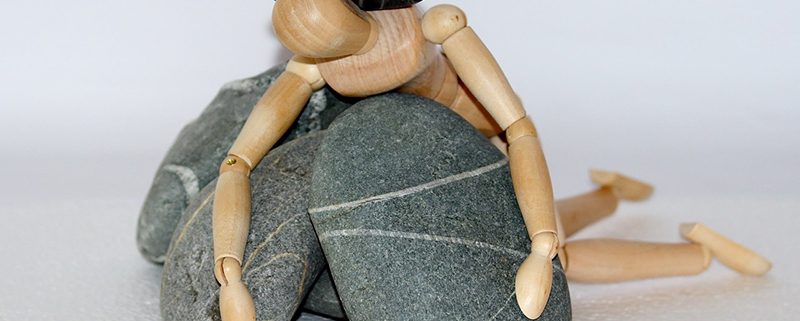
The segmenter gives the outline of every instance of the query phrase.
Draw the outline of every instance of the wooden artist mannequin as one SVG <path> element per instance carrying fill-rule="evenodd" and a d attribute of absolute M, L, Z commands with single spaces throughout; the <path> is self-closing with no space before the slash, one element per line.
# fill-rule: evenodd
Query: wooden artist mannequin
<path fill-rule="evenodd" d="M 548 170 L 536 130 L 495 59 L 467 23 L 465 14 L 455 6 L 443 5 L 432 8 L 422 18 L 413 1 L 395 1 L 401 6 L 384 8 L 385 1 L 377 1 L 377 8 L 386 10 L 364 11 L 350 0 L 277 0 L 273 12 L 274 30 L 281 42 L 296 55 L 256 105 L 221 166 L 213 210 L 215 275 L 220 284 L 220 310 L 223 321 L 255 320 L 255 308 L 247 287 L 242 281 L 242 263 L 251 214 L 250 173 L 294 121 L 313 92 L 327 85 L 343 96 L 364 97 L 395 90 L 429 98 L 451 108 L 506 152 L 506 145 L 514 188 L 532 245 L 532 251 L 516 273 L 516 294 L 519 307 L 527 317 L 534 319 L 540 316 L 548 299 L 551 286 L 552 260 L 558 253 L 570 279 L 589 282 L 609 282 L 661 276 L 696 274 L 706 269 L 713 254 L 732 269 L 748 274 L 758 275 L 768 272 L 770 264 L 758 255 L 700 225 L 682 225 L 681 232 L 692 243 L 664 244 L 610 240 L 591 240 L 566 243 L 566 237 L 612 213 L 620 200 L 641 200 L 651 195 L 651 186 L 615 173 L 594 171 L 591 178 L 599 185 L 598 190 L 555 203 Z M 361 7 L 368 7 L 367 1 L 357 1 Z"/>

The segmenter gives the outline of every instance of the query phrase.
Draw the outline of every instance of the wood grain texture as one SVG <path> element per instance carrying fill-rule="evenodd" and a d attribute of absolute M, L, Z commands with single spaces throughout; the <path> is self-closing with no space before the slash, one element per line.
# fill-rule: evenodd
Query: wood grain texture
<path fill-rule="evenodd" d="M 445 106 L 449 106 L 456 97 L 458 82 L 457 76 L 443 55 L 438 54 L 431 62 L 421 73 L 398 89 L 399 92 L 407 93 L 429 98 Z"/>
<path fill-rule="evenodd" d="M 470 27 L 465 27 L 446 39 L 442 44 L 445 53 L 452 64 L 461 80 L 469 90 L 486 109 L 501 128 L 505 129 L 518 120 L 525 116 L 525 110 L 519 98 L 514 91 L 499 65 L 489 50 Z"/>
<path fill-rule="evenodd" d="M 423 32 L 426 38 L 433 43 L 440 44 L 458 31 L 467 26 L 467 19 L 465 13 L 459 8 L 455 6 L 446 4 L 442 4 L 432 8 L 425 13 L 422 24 Z"/>
<path fill-rule="evenodd" d="M 710 255 L 706 249 L 696 244 L 678 244 L 656 243 L 605 239 L 570 241 L 564 246 L 563 251 L 566 255 L 567 267 L 567 276 L 570 281 L 598 283 L 616 282 L 649 278 L 698 274 L 706 270 L 710 261 Z"/>
<path fill-rule="evenodd" d="M 297 55 L 315 58 L 326 58 L 339 57 L 357 53 L 371 46 L 376 36 L 374 21 L 360 9 L 348 0 L 277 0 L 274 6 L 272 16 L 274 30 L 277 37 L 284 46 Z"/>
<path fill-rule="evenodd" d="M 231 258 L 224 258 L 221 265 L 223 268 L 225 276 L 221 283 L 219 298 L 221 320 L 226 321 L 255 321 L 256 318 L 255 305 L 249 290 L 242 280 L 242 269 L 239 262 Z"/>
<path fill-rule="evenodd" d="M 688 240 L 701 244 L 708 247 L 713 255 L 722 263 L 732 269 L 740 273 L 748 275 L 760 276 L 765 274 L 771 269 L 772 265 L 768 260 L 754 251 L 740 244 L 733 241 L 700 223 L 690 223 L 681 225 L 680 229 L 682 236 Z"/>
<path fill-rule="evenodd" d="M 538 137 L 538 132 L 533 122 L 528 116 L 517 121 L 507 128 L 506 133 L 506 137 L 507 141 L 511 142 L 521 137 L 525 136 L 529 136 Z"/>
<path fill-rule="evenodd" d="M 531 254 L 523 262 L 517 272 L 515 279 L 515 288 L 517 295 L 517 303 L 524 315 L 530 319 L 536 319 L 540 317 L 547 303 L 552 287 L 552 280 L 553 266 L 550 258 L 541 255 Z"/>
<path fill-rule="evenodd" d="M 491 136 L 493 137 L 489 137 L 489 141 L 502 153 L 507 157 L 508 157 L 508 144 L 502 139 L 498 136 Z"/>
<path fill-rule="evenodd" d="M 295 56 L 287 63 L 285 71 L 289 72 L 301 77 L 304 81 L 310 85 L 312 91 L 316 91 L 327 85 L 321 74 L 318 67 L 313 59 L 300 56 Z"/>
<path fill-rule="evenodd" d="M 532 131 L 528 135 L 515 136 L 515 140 L 509 140 L 509 161 L 514 188 L 523 217 L 531 239 L 537 234 L 547 232 L 557 234 L 557 229 L 551 179 L 541 145 L 538 138 L 534 136 Z M 509 130 L 516 131 L 516 127 L 533 128 L 525 122 L 530 122 L 526 117 Z"/>
<path fill-rule="evenodd" d="M 294 59 L 289 64 L 288 70 L 282 73 L 273 83 L 255 106 L 221 166 L 215 193 L 212 222 L 215 269 L 214 273 L 221 286 L 219 299 L 220 311 L 223 321 L 255 321 L 255 306 L 248 289 L 241 279 L 243 257 L 249 231 L 252 206 L 249 175 L 251 170 L 257 165 L 268 151 L 288 129 L 301 112 L 312 93 L 312 85 L 320 87 L 321 78 L 317 74 L 313 65 Z"/>
<path fill-rule="evenodd" d="M 556 203 L 561 224 L 563 228 L 563 238 L 567 238 L 586 227 L 591 225 L 598 221 L 611 215 L 617 208 L 619 201 L 610 188 L 604 187 L 587 193 L 559 200 Z"/>
<path fill-rule="evenodd" d="M 236 259 L 240 263 L 242 262 L 249 229 L 251 210 L 250 180 L 247 173 L 239 171 L 229 171 L 221 174 L 219 178 L 214 199 L 213 216 L 212 220 L 214 239 L 213 245 L 215 262 L 227 257 Z M 215 271 L 219 280 L 222 276 L 219 265 Z"/>
<path fill-rule="evenodd" d="M 301 77 L 290 72 L 283 72 L 275 81 L 255 106 L 236 140 L 230 150 L 228 155 L 234 155 L 242 159 L 253 169 L 268 151 L 288 129 L 301 112 L 312 92 L 311 86 Z"/>
<path fill-rule="evenodd" d="M 590 171 L 590 178 L 595 184 L 612 188 L 616 196 L 623 200 L 636 201 L 640 201 L 649 198 L 652 194 L 654 189 L 652 185 L 646 183 L 632 178 L 616 172 L 594 169 Z"/>
<path fill-rule="evenodd" d="M 416 77 L 398 89 L 398 91 L 417 95 L 432 99 L 448 107 L 467 121 L 488 138 L 500 134 L 502 130 L 492 117 L 470 92 L 463 83 L 459 81 L 458 76 L 449 61 L 442 55 L 438 55 L 428 67 Z"/>
<path fill-rule="evenodd" d="M 344 96 L 355 97 L 363 97 L 391 91 L 410 81 L 423 72 L 436 57 L 437 53 L 434 45 L 426 41 L 422 33 L 420 23 L 420 12 L 414 7 L 399 9 L 375 11 L 368 12 L 378 24 L 379 32 L 375 45 L 365 53 L 333 59 L 318 59 L 317 62 L 323 77 L 333 89 Z"/>
<path fill-rule="evenodd" d="M 456 97 L 451 105 L 449 105 L 450 109 L 457 113 L 470 123 L 474 127 L 487 137 L 492 137 L 500 134 L 504 131 L 501 127 L 477 99 L 469 90 L 463 82 L 459 82 L 457 89 Z"/>

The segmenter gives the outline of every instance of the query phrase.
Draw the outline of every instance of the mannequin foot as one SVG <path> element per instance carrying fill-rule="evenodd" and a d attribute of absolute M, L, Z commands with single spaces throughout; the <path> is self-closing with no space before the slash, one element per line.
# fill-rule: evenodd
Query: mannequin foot
<path fill-rule="evenodd" d="M 690 241 L 704 246 L 708 248 L 713 256 L 726 266 L 740 273 L 755 276 L 760 276 L 765 274 L 771 269 L 772 265 L 767 259 L 755 252 L 733 241 L 700 223 L 688 223 L 680 225 L 680 231 L 683 237 Z"/>
<path fill-rule="evenodd" d="M 653 192 L 653 187 L 649 184 L 643 182 L 626 176 L 616 172 L 594 169 L 590 171 L 590 178 L 594 183 L 603 187 L 611 188 L 614 193 L 619 199 L 631 201 L 639 201 L 644 200 L 651 196 Z"/>

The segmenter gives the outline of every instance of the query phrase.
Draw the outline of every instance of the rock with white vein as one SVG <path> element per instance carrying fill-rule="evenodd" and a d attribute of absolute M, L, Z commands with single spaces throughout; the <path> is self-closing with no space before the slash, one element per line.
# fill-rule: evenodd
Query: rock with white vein
<path fill-rule="evenodd" d="M 322 133 L 313 133 L 288 143 L 270 152 L 252 174 L 253 215 L 243 264 L 244 280 L 251 290 L 259 320 L 289 321 L 294 317 L 325 264 L 315 233 L 307 214 L 308 196 L 311 174 L 311 164 L 321 138 Z M 163 271 L 161 289 L 161 312 L 164 320 L 185 320 L 190 321 L 219 320 L 218 290 L 219 286 L 213 275 L 212 226 L 211 222 L 215 181 L 198 194 L 181 219 L 178 228 L 174 233 Z M 325 306 L 322 312 L 341 315 L 335 304 Z M 324 287 L 314 291 L 322 293 L 332 290 L 328 281 Z M 303 320 L 328 320 L 308 315 Z"/>
<path fill-rule="evenodd" d="M 328 129 L 315 161 L 310 213 L 348 318 L 353 321 L 458 320 L 527 320 L 517 306 L 514 289 L 514 279 L 517 268 L 530 251 L 529 239 L 517 205 L 505 157 L 490 143 L 458 116 L 432 101 L 408 95 L 388 94 L 361 101 L 343 113 Z M 541 320 L 569 320 L 571 316 L 568 289 L 563 271 L 556 258 L 552 292 Z"/>
<path fill-rule="evenodd" d="M 146 259 L 157 263 L 163 263 L 170 239 L 184 210 L 201 189 L 218 176 L 219 165 L 238 134 L 254 105 L 272 82 L 284 69 L 285 65 L 280 65 L 257 76 L 229 83 L 222 88 L 216 97 L 197 119 L 184 127 L 168 152 L 157 172 L 140 214 L 137 231 L 137 243 L 140 251 Z M 279 144 L 311 132 L 324 129 L 348 104 L 342 102 L 327 88 L 314 93 L 298 120 L 281 140 Z"/>

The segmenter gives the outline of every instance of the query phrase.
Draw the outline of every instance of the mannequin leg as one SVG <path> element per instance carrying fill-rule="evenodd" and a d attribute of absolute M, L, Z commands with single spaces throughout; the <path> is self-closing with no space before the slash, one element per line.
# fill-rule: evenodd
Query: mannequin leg
<path fill-rule="evenodd" d="M 740 273 L 748 275 L 757 276 L 765 274 L 771 269 L 772 265 L 768 260 L 754 251 L 740 244 L 733 241 L 700 223 L 688 223 L 680 225 L 680 231 L 683 237 L 691 242 L 703 245 L 708 248 L 713 256 L 726 266 Z"/>
<path fill-rule="evenodd" d="M 590 174 L 592 181 L 601 186 L 594 191 L 557 201 L 556 205 L 564 232 L 565 239 L 582 229 L 598 221 L 611 215 L 616 209 L 620 200 L 628 200 L 635 201 L 644 200 L 652 194 L 652 186 L 618 173 L 596 170 L 592 170 Z"/>
<path fill-rule="evenodd" d="M 562 250 L 562 259 L 567 262 L 565 268 L 568 280 L 572 281 L 592 283 L 607 283 L 659 277 L 690 275 L 698 274 L 706 270 L 710 262 L 711 255 L 706 247 L 692 243 L 675 244 L 605 239 L 591 239 L 571 242 L 567 243 Z"/>
<path fill-rule="evenodd" d="M 593 191 L 557 201 L 556 206 L 563 229 L 564 233 L 563 237 L 567 238 L 582 229 L 612 215 L 618 205 L 619 201 L 610 188 L 602 187 Z"/>
<path fill-rule="evenodd" d="M 596 239 L 568 242 L 559 253 L 569 281 L 596 283 L 616 282 L 659 277 L 691 275 L 698 274 L 706 270 L 713 255 L 726 266 L 742 274 L 757 276 L 763 275 L 769 271 L 772 265 L 766 258 L 699 223 L 681 224 L 681 234 L 692 243 L 656 243 L 607 239 Z"/>

